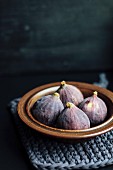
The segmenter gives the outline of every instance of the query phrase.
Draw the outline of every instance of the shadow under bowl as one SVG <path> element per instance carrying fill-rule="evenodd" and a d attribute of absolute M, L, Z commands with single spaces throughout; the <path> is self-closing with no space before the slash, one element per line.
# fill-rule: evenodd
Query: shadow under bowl
<path fill-rule="evenodd" d="M 75 86 L 78 87 L 83 94 L 85 98 L 90 96 L 92 95 L 94 91 L 98 91 L 98 96 L 106 103 L 107 107 L 108 110 L 106 120 L 105 118 L 104 122 L 97 126 L 89 128 L 90 129 L 76 130 L 68 130 L 60 129 L 52 127 L 45 125 L 38 121 L 32 116 L 31 109 L 36 101 L 40 98 L 45 95 L 51 94 L 56 91 L 59 87 L 60 86 L 60 82 L 55 82 L 57 83 L 52 83 L 41 86 L 34 89 L 25 94 L 21 99 L 18 105 L 18 114 L 23 122 L 33 129 L 45 135 L 47 135 L 58 139 L 69 140 L 73 140 L 75 141 L 83 139 L 89 139 L 107 132 L 113 129 L 113 93 L 110 91 L 104 88 L 99 87 L 94 85 L 80 82 L 67 82 L 67 84 L 70 84 Z"/>

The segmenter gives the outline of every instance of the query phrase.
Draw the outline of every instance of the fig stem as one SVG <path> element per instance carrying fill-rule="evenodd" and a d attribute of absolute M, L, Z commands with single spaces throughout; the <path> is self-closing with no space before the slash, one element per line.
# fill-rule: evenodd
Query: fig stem
<path fill-rule="evenodd" d="M 67 83 L 64 81 L 62 81 L 61 84 L 63 86 Z"/>
<path fill-rule="evenodd" d="M 71 108 L 75 106 L 73 103 L 69 102 L 67 102 L 66 105 L 66 107 Z"/>
<path fill-rule="evenodd" d="M 53 95 L 57 97 L 60 97 L 59 93 L 55 92 Z"/>
<path fill-rule="evenodd" d="M 99 92 L 95 91 L 93 92 L 94 96 L 97 96 L 99 94 L 97 93 Z"/>

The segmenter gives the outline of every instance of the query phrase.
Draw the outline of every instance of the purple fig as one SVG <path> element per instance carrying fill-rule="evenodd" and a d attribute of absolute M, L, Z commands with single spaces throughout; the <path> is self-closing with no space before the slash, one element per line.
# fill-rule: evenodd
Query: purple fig
<path fill-rule="evenodd" d="M 80 110 L 81 109 L 86 113 L 90 120 L 92 125 L 97 125 L 105 120 L 105 119 L 107 115 L 107 107 L 104 101 L 97 96 L 98 93 L 95 91 L 93 95 L 94 96 L 88 97 L 85 99 L 84 100 L 79 106 Z"/>
<path fill-rule="evenodd" d="M 57 124 L 59 128 L 70 130 L 77 130 L 90 128 L 90 122 L 88 116 L 81 110 L 72 103 L 68 102 L 66 105 L 66 108 L 62 111 L 57 120 Z"/>
<path fill-rule="evenodd" d="M 67 84 L 65 83 L 67 82 L 63 81 L 62 80 L 61 85 L 57 91 L 60 95 L 60 98 L 64 105 L 65 106 L 67 102 L 70 102 L 77 106 L 78 104 L 82 102 L 84 98 L 83 95 L 80 90 L 76 87 L 72 85 Z"/>
<path fill-rule="evenodd" d="M 33 106 L 31 111 L 34 118 L 42 123 L 46 125 L 54 125 L 54 124 L 56 120 L 56 119 L 61 112 L 64 108 L 64 107 L 61 101 L 58 93 L 54 93 L 54 94 L 41 97 Z"/>

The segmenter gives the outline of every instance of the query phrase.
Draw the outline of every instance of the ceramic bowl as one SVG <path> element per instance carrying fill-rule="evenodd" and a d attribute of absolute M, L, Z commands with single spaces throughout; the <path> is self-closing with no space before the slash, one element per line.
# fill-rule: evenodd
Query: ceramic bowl
<path fill-rule="evenodd" d="M 70 84 L 75 86 L 79 88 L 85 97 L 91 96 L 92 95 L 94 91 L 98 91 L 98 96 L 106 103 L 108 111 L 107 116 L 104 122 L 97 126 L 82 130 L 67 130 L 55 128 L 48 126 L 45 125 L 41 123 L 34 118 L 31 113 L 31 109 L 35 102 L 41 97 L 45 95 L 50 94 L 56 91 L 60 85 L 60 82 L 56 82 L 54 83 L 48 84 L 37 87 L 25 94 L 21 99 L 18 105 L 18 114 L 23 122 L 31 128 L 45 135 L 47 135 L 56 138 L 70 140 L 79 140 L 92 138 L 98 135 L 100 135 L 109 131 L 113 129 L 113 93 L 110 91 L 104 88 L 99 87 L 94 85 L 80 82 L 67 82 L 67 84 Z"/>

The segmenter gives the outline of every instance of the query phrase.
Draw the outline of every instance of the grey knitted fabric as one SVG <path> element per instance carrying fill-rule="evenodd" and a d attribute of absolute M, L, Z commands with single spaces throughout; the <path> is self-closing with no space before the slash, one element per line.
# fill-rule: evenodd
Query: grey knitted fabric
<path fill-rule="evenodd" d="M 9 105 L 10 112 L 11 112 L 13 116 L 19 132 L 21 139 L 22 142 L 28 155 L 29 159 L 35 168 L 39 169 L 48 170 L 53 170 L 57 169 L 61 170 L 66 169 L 64 170 L 79 169 L 89 169 L 102 167 L 108 165 L 113 164 L 113 131 L 111 131 L 95 138 L 82 143 L 68 144 L 61 142 L 56 141 L 46 137 L 44 138 L 41 136 L 35 131 L 25 125 L 20 119 L 17 113 L 17 106 L 19 99 L 14 99 L 16 100 L 11 101 Z"/>
<path fill-rule="evenodd" d="M 22 122 L 17 113 L 17 107 L 18 101 L 21 99 L 16 99 L 12 101 L 11 101 L 9 105 L 9 109 L 14 118 L 22 143 L 23 144 L 30 161 L 35 168 L 39 170 L 43 169 L 44 170 L 56 170 L 86 169 L 90 169 L 102 167 L 108 165 L 113 164 L 113 130 L 106 133 L 100 136 L 98 136 L 85 142 L 69 144 L 69 143 L 58 142 L 58 141 L 49 138 L 48 139 L 46 135 L 45 138 L 35 131 L 30 128 Z M 107 87 L 108 83 L 107 78 L 106 80 L 105 74 L 100 74 L 100 79 L 99 83 L 94 83 L 100 86 Z"/>

